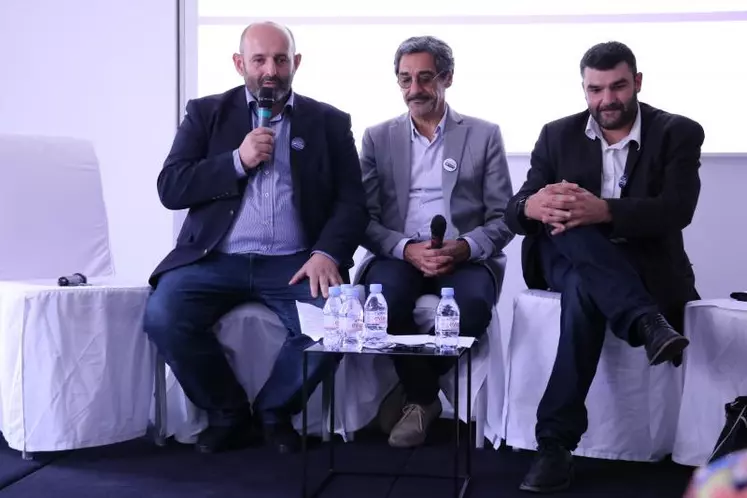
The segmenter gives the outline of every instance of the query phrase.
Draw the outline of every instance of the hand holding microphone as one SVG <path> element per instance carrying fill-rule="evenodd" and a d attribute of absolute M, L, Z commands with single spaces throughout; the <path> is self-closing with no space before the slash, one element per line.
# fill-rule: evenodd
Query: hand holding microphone
<path fill-rule="evenodd" d="M 258 122 L 258 126 L 248 133 L 239 147 L 239 156 L 246 172 L 271 159 L 274 144 L 274 133 L 270 126 L 270 120 L 272 112 L 272 107 L 274 103 L 274 93 L 272 88 L 262 87 L 259 93 L 257 105 Z"/>
<path fill-rule="evenodd" d="M 445 218 L 441 215 L 435 215 L 431 222 L 431 236 L 430 240 L 416 243 L 409 243 L 405 248 L 404 258 L 427 276 L 433 276 L 448 273 L 454 262 L 453 258 L 450 254 L 446 254 L 444 248 L 444 238 L 447 226 Z"/>
<path fill-rule="evenodd" d="M 443 247 L 443 242 L 445 233 L 447 226 L 445 218 L 441 215 L 437 215 L 433 217 L 430 225 L 431 231 L 431 249 L 439 249 Z"/>

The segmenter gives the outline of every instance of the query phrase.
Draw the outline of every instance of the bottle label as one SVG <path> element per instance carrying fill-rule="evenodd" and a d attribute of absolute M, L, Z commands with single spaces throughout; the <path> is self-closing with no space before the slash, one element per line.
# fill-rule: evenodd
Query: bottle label
<path fill-rule="evenodd" d="M 436 330 L 445 332 L 450 331 L 456 331 L 458 334 L 459 328 L 459 316 L 437 316 L 436 319 Z"/>
<path fill-rule="evenodd" d="M 376 311 L 371 312 L 367 312 L 365 316 L 365 321 L 366 325 L 381 326 L 387 326 L 387 315 L 388 314 Z"/>
<path fill-rule="evenodd" d="M 328 314 L 324 316 L 324 323 L 323 325 L 326 330 L 335 330 L 339 328 L 339 321 L 338 317 L 334 314 Z"/>
<path fill-rule="evenodd" d="M 362 330 L 362 324 L 361 320 L 354 317 L 348 317 L 346 316 L 341 319 L 340 324 L 342 329 L 346 332 L 357 332 Z"/>

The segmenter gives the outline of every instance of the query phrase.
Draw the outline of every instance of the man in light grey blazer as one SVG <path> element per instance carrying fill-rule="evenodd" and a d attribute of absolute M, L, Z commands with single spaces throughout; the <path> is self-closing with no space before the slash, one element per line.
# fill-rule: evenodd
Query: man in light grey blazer
<path fill-rule="evenodd" d="M 500 129 L 497 125 L 458 114 L 445 103 L 445 91 L 453 84 L 454 64 L 451 48 L 441 40 L 428 36 L 410 38 L 401 44 L 395 55 L 395 73 L 409 112 L 366 130 L 362 141 L 361 166 L 371 220 L 367 228 L 365 246 L 371 253 L 363 263 L 360 271 L 366 284 L 380 283 L 389 307 L 388 333 L 393 334 L 418 333 L 412 317 L 416 301 L 424 293 L 439 293 L 442 287 L 452 287 L 461 312 L 460 335 L 476 336 L 484 333 L 491 319 L 492 310 L 502 285 L 505 263 L 503 248 L 514 238 L 504 221 L 505 207 L 513 193 Z M 452 364 L 437 358 L 395 356 L 393 360 L 405 395 L 404 410 L 389 422 L 382 420 L 382 425 L 389 433 L 389 444 L 398 447 L 412 447 L 424 443 L 429 425 L 441 414 L 438 379 Z M 442 248 L 431 248 L 431 221 L 436 214 L 446 218 L 447 228 Z"/>

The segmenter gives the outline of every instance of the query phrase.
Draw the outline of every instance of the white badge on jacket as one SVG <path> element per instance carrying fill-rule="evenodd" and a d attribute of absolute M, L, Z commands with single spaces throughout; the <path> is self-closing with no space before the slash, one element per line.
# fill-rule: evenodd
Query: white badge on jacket
<path fill-rule="evenodd" d="M 446 171 L 451 172 L 452 172 L 456 171 L 457 167 L 457 163 L 454 159 L 450 158 L 448 158 L 443 161 L 443 167 Z"/>

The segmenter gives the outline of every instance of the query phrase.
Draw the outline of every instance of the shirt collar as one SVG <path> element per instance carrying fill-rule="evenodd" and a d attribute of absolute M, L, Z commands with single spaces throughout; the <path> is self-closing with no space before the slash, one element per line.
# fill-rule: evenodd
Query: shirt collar
<path fill-rule="evenodd" d="M 639 151 L 641 146 L 641 113 L 640 104 L 638 104 L 636 117 L 632 128 L 627 136 L 619 142 L 619 147 L 621 148 L 628 144 L 631 141 L 635 141 Z M 585 132 L 586 135 L 589 139 L 594 140 L 598 138 L 606 144 L 598 124 L 594 118 L 590 115 L 587 121 Z"/>
<path fill-rule="evenodd" d="M 294 106 L 295 95 L 293 91 L 291 90 L 290 94 L 286 103 L 283 110 L 292 110 Z M 245 86 L 245 93 L 248 106 L 253 109 L 252 103 L 257 101 Z"/>
<path fill-rule="evenodd" d="M 442 117 L 435 130 L 434 136 L 438 136 L 442 134 L 448 112 L 448 105 L 445 105 L 444 109 L 444 113 Z M 422 136 L 415 126 L 411 116 L 408 115 L 409 119 L 409 123 L 411 132 L 410 136 L 411 140 L 415 140 L 417 137 Z"/>

